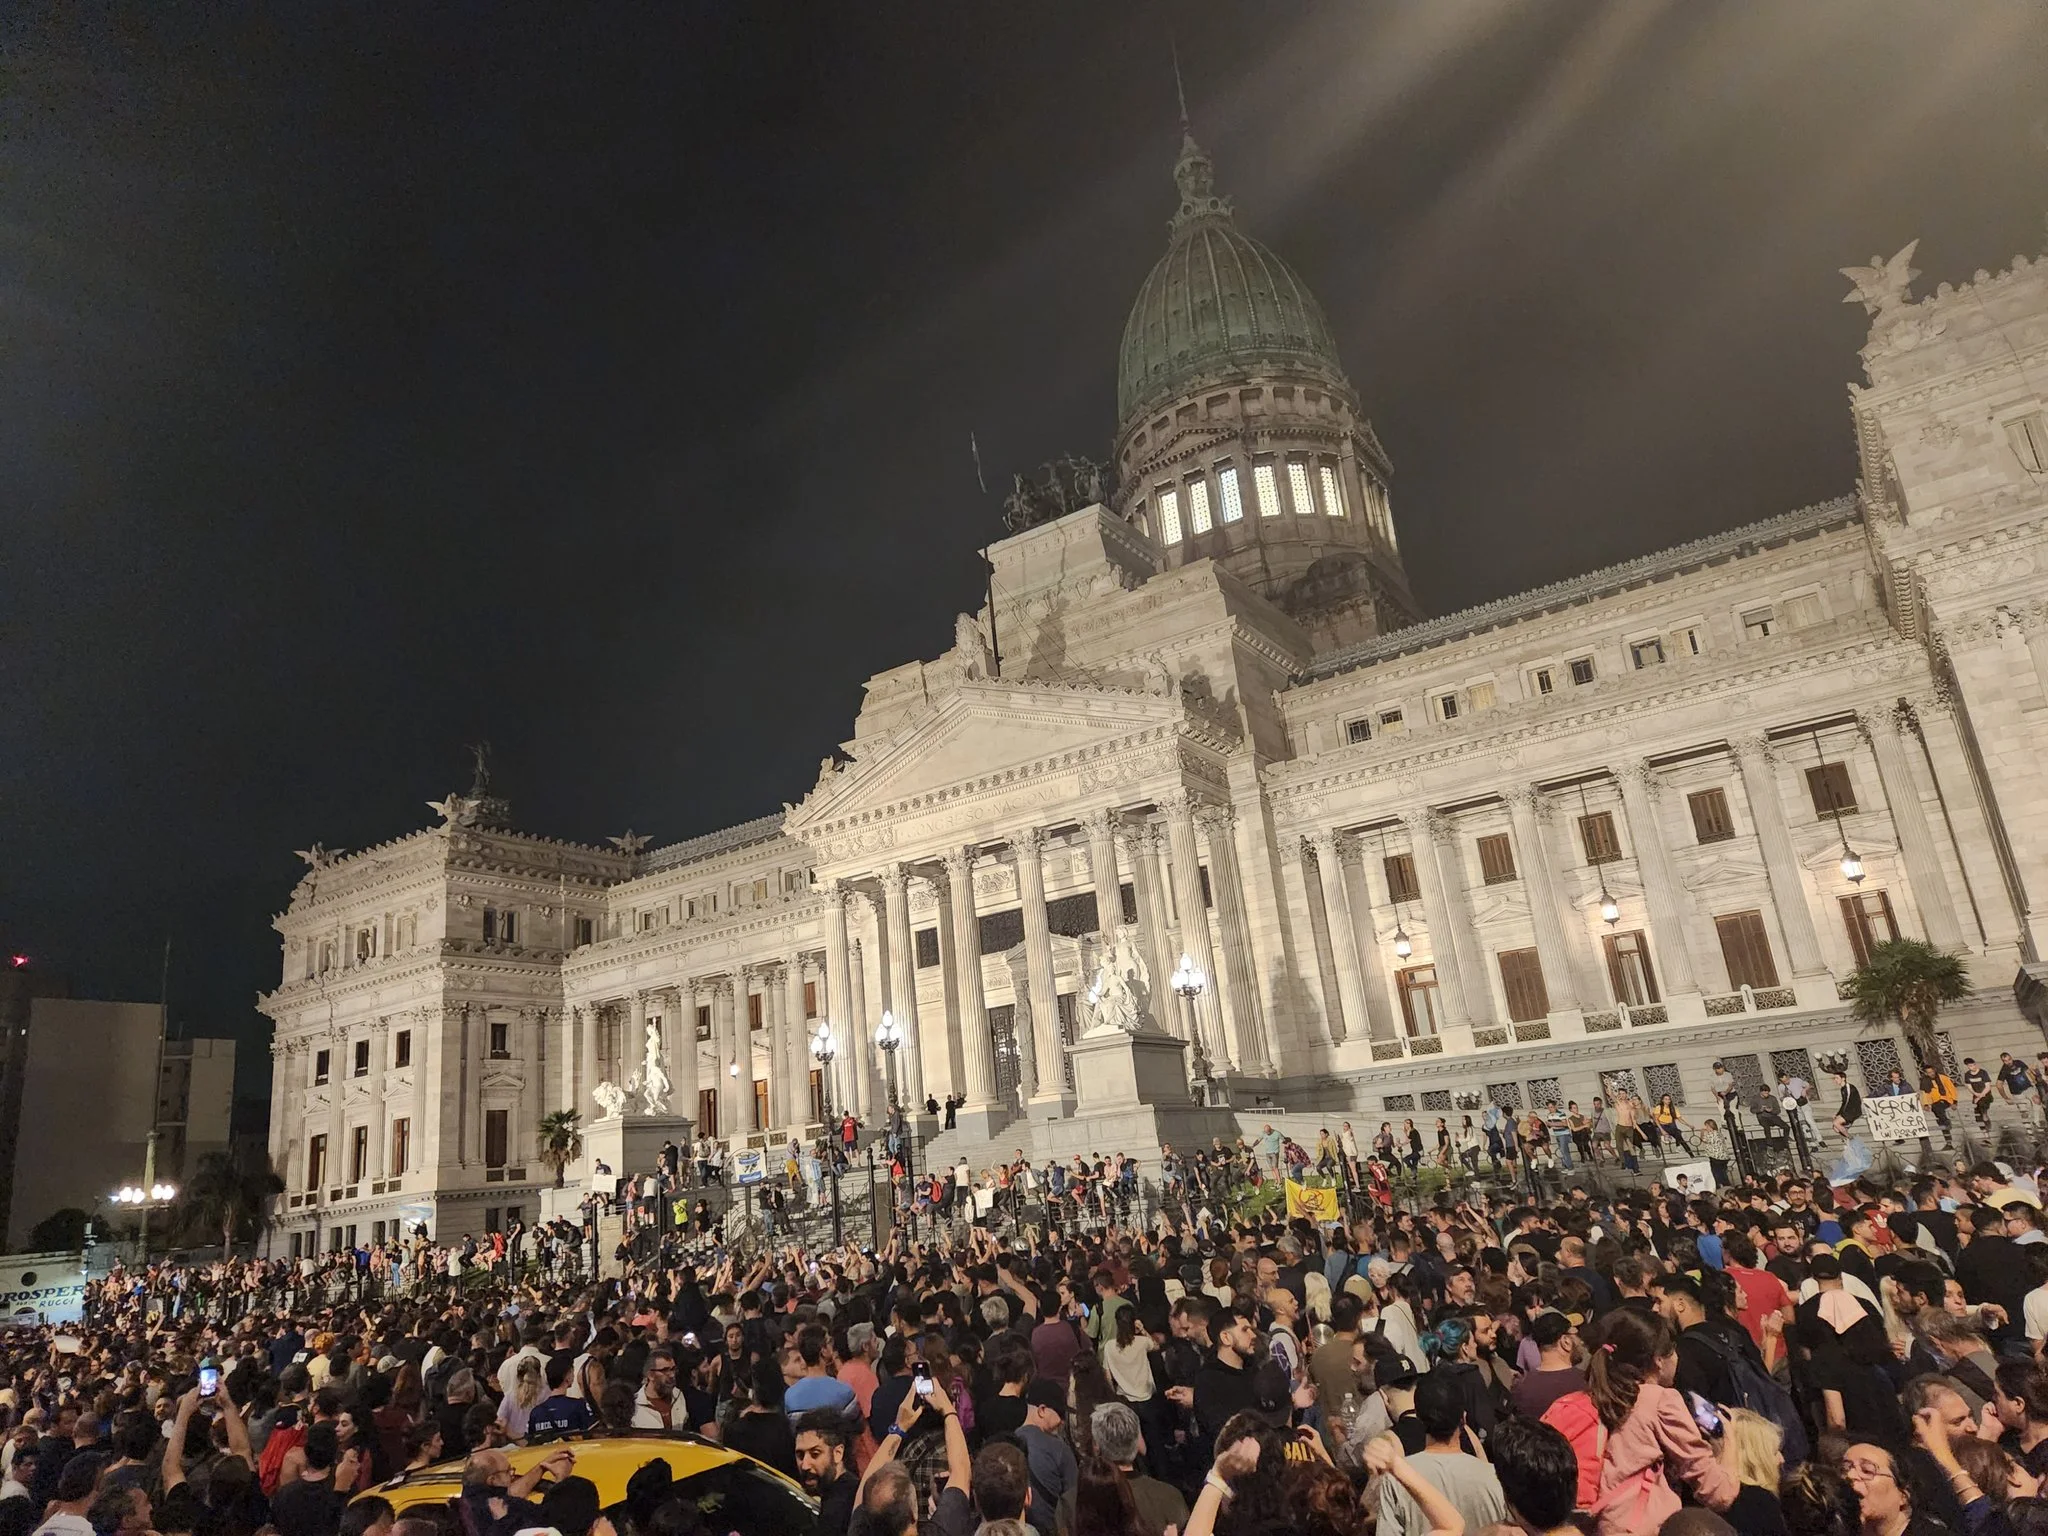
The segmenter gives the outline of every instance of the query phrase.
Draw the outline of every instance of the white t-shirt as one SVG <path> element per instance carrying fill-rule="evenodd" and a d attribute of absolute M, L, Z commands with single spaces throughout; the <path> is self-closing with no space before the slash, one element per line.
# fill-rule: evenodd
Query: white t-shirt
<path fill-rule="evenodd" d="M 2033 1342 L 2048 1337 L 2048 1283 L 2027 1293 L 2023 1303 L 2024 1324 L 2027 1338 Z"/>

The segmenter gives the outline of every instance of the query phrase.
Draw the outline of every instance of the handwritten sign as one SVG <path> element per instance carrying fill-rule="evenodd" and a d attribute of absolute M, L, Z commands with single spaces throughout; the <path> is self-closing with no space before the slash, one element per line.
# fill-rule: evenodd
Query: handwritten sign
<path fill-rule="evenodd" d="M 1864 1105 L 1870 1135 L 1875 1140 L 1888 1143 L 1915 1141 L 1927 1135 L 1927 1117 L 1918 1097 L 1909 1095 L 1865 1098 Z"/>

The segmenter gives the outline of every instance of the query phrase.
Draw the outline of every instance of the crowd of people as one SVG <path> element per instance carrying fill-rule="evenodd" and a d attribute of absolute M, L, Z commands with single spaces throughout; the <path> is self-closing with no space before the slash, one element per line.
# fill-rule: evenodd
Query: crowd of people
<path fill-rule="evenodd" d="M 744 1512 L 659 1489 L 602 1509 L 572 1459 L 588 1438 L 682 1431 L 745 1453 L 806 1489 L 822 1536 L 1245 1536 L 1597 1531 L 1989 1536 L 2048 1531 L 2048 1229 L 2035 1176 L 1983 1163 L 1923 1173 L 1898 1186 L 1778 1176 L 1690 1197 L 1657 1184 L 1608 1196 L 1578 1184 L 1542 1207 L 1477 1193 L 1330 1222 L 1151 1223 L 1008 1233 L 956 1220 L 932 1243 L 897 1229 L 881 1247 L 706 1254 L 696 1262 L 629 1264 L 612 1280 L 492 1269 L 340 1301 L 310 1285 L 301 1264 L 251 1261 L 115 1272 L 93 1285 L 80 1324 L 14 1331 L 0 1346 L 0 1535 L 382 1536 L 408 1472 L 460 1461 L 462 1496 L 405 1509 L 406 1536 L 756 1536 Z M 566 1449 L 513 1478 L 505 1448 L 558 1439 Z"/>

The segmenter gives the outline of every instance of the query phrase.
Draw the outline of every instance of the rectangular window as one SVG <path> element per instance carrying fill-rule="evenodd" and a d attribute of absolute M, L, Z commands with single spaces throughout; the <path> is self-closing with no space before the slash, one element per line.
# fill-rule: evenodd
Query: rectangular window
<path fill-rule="evenodd" d="M 1217 469 L 1221 523 L 1227 524 L 1235 523 L 1243 520 L 1243 506 L 1238 471 L 1235 465 L 1225 464 Z"/>
<path fill-rule="evenodd" d="M 489 1023 L 489 1053 L 492 1059 L 510 1059 L 510 1025 L 508 1020 L 492 1019 Z"/>
<path fill-rule="evenodd" d="M 923 969 L 937 967 L 940 963 L 940 947 L 937 927 L 917 929 L 913 935 L 914 941 L 916 968 Z"/>
<path fill-rule="evenodd" d="M 1899 935 L 1888 895 L 1882 891 L 1868 891 L 1840 898 L 1840 904 L 1856 965 L 1860 968 L 1869 965 L 1872 949 L 1876 944 L 1894 941 Z"/>
<path fill-rule="evenodd" d="M 1697 656 L 1703 653 L 1703 640 L 1701 632 L 1697 627 L 1689 627 L 1678 632 L 1677 638 L 1681 651 L 1686 655 Z"/>
<path fill-rule="evenodd" d="M 1449 721 L 1458 718 L 1460 711 L 1460 701 L 1457 693 L 1447 693 L 1438 698 L 1439 715 L 1442 720 Z"/>
<path fill-rule="evenodd" d="M 1439 1002 L 1436 974 L 1433 965 L 1406 968 L 1397 973 L 1397 988 L 1401 1003 L 1404 1024 L 1408 1037 L 1433 1036 L 1440 1032 Z"/>
<path fill-rule="evenodd" d="M 2013 451 L 2026 473 L 2038 475 L 2048 471 L 2048 425 L 2039 413 L 2006 423 L 2006 431 Z"/>
<path fill-rule="evenodd" d="M 652 931 L 655 926 L 655 913 L 651 911 L 643 911 L 639 916 L 639 927 L 642 932 Z"/>
<path fill-rule="evenodd" d="M 1664 663 L 1665 658 L 1663 644 L 1660 638 L 1652 638 L 1631 643 L 1629 648 L 1632 665 L 1637 670 Z"/>
<path fill-rule="evenodd" d="M 1697 842 L 1703 844 L 1732 839 L 1735 835 L 1725 792 L 1718 787 L 1688 794 L 1687 802 L 1695 828 Z"/>
<path fill-rule="evenodd" d="M 1775 613 L 1772 607 L 1764 606 L 1741 613 L 1741 623 L 1745 637 L 1750 639 L 1765 638 L 1774 633 L 1776 625 Z"/>
<path fill-rule="evenodd" d="M 1817 816 L 1827 819 L 1837 812 L 1849 814 L 1858 810 L 1846 763 L 1828 762 L 1806 770 L 1806 778 L 1811 799 Z"/>
<path fill-rule="evenodd" d="M 1496 701 L 1496 692 L 1494 683 L 1489 680 L 1472 684 L 1468 691 L 1469 708 L 1475 713 L 1492 708 Z"/>
<path fill-rule="evenodd" d="M 1209 490 L 1206 480 L 1197 478 L 1187 482 L 1190 530 L 1194 535 L 1211 531 L 1212 523 Z"/>
<path fill-rule="evenodd" d="M 1569 663 L 1569 669 L 1572 682 L 1576 685 L 1582 686 L 1592 683 L 1595 678 L 1595 669 L 1592 658 L 1576 658 Z"/>
<path fill-rule="evenodd" d="M 314 1062 L 314 1085 L 323 1085 L 329 1082 L 331 1066 L 331 1051 L 323 1049 L 315 1053 Z"/>
<path fill-rule="evenodd" d="M 769 1106 L 768 1083 L 766 1079 L 755 1079 L 754 1084 L 754 1117 L 753 1130 L 764 1131 L 768 1128 Z"/>
<path fill-rule="evenodd" d="M 822 1122 L 824 1117 L 823 1100 L 823 1073 L 821 1068 L 813 1068 L 809 1075 L 809 1112 L 808 1123 L 814 1125 Z"/>
<path fill-rule="evenodd" d="M 712 1010 L 711 1005 L 698 1005 L 695 1010 L 696 1022 L 696 1038 L 701 1041 L 711 1040 L 713 1031 Z"/>
<path fill-rule="evenodd" d="M 1604 811 L 1580 816 L 1579 827 L 1587 863 L 1596 865 L 1619 860 L 1622 856 L 1612 813 Z"/>
<path fill-rule="evenodd" d="M 412 1059 L 412 1035 L 410 1029 L 395 1032 L 393 1039 L 393 1064 L 397 1069 L 410 1067 Z"/>
<path fill-rule="evenodd" d="M 410 1118 L 396 1118 L 392 1123 L 390 1158 L 388 1168 L 389 1175 L 394 1177 L 403 1175 L 409 1171 Z"/>
<path fill-rule="evenodd" d="M 1478 838 L 1478 848 L 1484 883 L 1490 885 L 1513 882 L 1516 878 L 1516 869 L 1511 838 L 1505 833 Z"/>
<path fill-rule="evenodd" d="M 1182 527 L 1178 489 L 1163 488 L 1157 493 L 1160 527 L 1160 542 L 1165 545 L 1178 544 L 1182 538 Z"/>
<path fill-rule="evenodd" d="M 352 1050 L 353 1058 L 352 1074 L 356 1077 L 368 1076 L 370 1064 L 370 1043 L 367 1039 L 353 1042 Z"/>
<path fill-rule="evenodd" d="M 579 916 L 574 919 L 574 944 L 579 947 L 588 945 L 594 942 L 594 923 L 590 917 Z"/>
<path fill-rule="evenodd" d="M 355 937 L 355 958 L 358 965 L 365 963 L 374 956 L 374 932 L 369 927 L 357 930 Z"/>
<path fill-rule="evenodd" d="M 1534 690 L 1539 696 L 1551 694 L 1554 690 L 1554 679 L 1552 671 L 1547 668 L 1536 669 L 1532 675 L 1534 686 Z"/>
<path fill-rule="evenodd" d="M 1266 518 L 1280 516 L 1281 507 L 1274 465 L 1269 461 L 1256 463 L 1253 470 L 1254 485 L 1260 516 Z"/>
<path fill-rule="evenodd" d="M 805 980 L 803 984 L 803 1009 L 806 1020 L 818 1017 L 818 983 L 814 980 Z"/>
<path fill-rule="evenodd" d="M 1792 629 L 1806 628 L 1825 622 L 1826 614 L 1822 599 L 1818 593 L 1809 593 L 1791 597 L 1785 604 L 1785 627 Z"/>
<path fill-rule="evenodd" d="M 309 1137 L 306 1186 L 310 1190 L 316 1190 L 325 1182 L 327 1149 L 327 1137 L 324 1133 Z"/>
<path fill-rule="evenodd" d="M 504 1167 L 508 1160 L 509 1136 L 509 1110 L 488 1108 L 485 1112 L 484 1139 L 484 1159 L 486 1167 L 495 1169 Z"/>
<path fill-rule="evenodd" d="M 1346 515 L 1346 508 L 1335 466 L 1323 462 L 1319 467 L 1321 487 L 1326 515 L 1340 519 Z"/>
<path fill-rule="evenodd" d="M 764 1025 L 764 993 L 748 993 L 747 998 L 747 1010 L 750 1032 L 760 1030 Z"/>
<path fill-rule="evenodd" d="M 1412 854 L 1387 854 L 1382 861 L 1391 899 L 1397 901 L 1415 900 L 1420 896 Z"/>
<path fill-rule="evenodd" d="M 718 1094 L 716 1089 L 705 1088 L 699 1090 L 699 1109 L 696 1129 L 699 1135 L 714 1137 L 720 1136 L 718 1112 Z"/>
<path fill-rule="evenodd" d="M 1401 734 L 1405 729 L 1404 712 L 1400 709 L 1393 709 L 1380 712 L 1378 719 L 1381 734 Z"/>
<path fill-rule="evenodd" d="M 1659 997 L 1644 935 L 1639 930 L 1605 935 L 1604 942 L 1610 982 L 1616 1001 L 1633 1007 L 1657 1003 Z"/>
<path fill-rule="evenodd" d="M 1499 952 L 1498 961 L 1506 996 L 1508 1016 L 1513 1022 L 1528 1022 L 1548 1017 L 1547 992 L 1537 951 L 1532 948 Z"/>
<path fill-rule="evenodd" d="M 1369 720 L 1364 717 L 1346 722 L 1346 739 L 1349 744 L 1356 744 L 1368 741 L 1371 737 L 1371 725 Z"/>
<path fill-rule="evenodd" d="M 368 1168 L 369 1127 L 365 1126 L 352 1127 L 351 1136 L 348 1183 L 359 1183 L 366 1175 Z"/>
<path fill-rule="evenodd" d="M 1732 990 L 1747 985 L 1753 988 L 1770 988 L 1778 986 L 1778 977 L 1762 915 L 1753 910 L 1717 917 L 1715 922 Z"/>
<path fill-rule="evenodd" d="M 1301 459 L 1289 459 L 1287 467 L 1293 510 L 1296 515 L 1311 515 L 1316 511 L 1307 464 Z"/>

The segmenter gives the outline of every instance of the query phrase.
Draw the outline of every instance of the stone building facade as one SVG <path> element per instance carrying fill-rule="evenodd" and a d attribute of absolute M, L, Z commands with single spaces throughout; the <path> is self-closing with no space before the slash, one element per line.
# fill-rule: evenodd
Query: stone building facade
<path fill-rule="evenodd" d="M 277 1023 L 271 1150 L 289 1185 L 277 1241 L 324 1247 L 421 1219 L 444 1235 L 535 1212 L 549 1177 L 535 1155 L 535 1124 L 660 1057 L 673 1113 L 734 1142 L 775 1143 L 845 1107 L 872 1121 L 892 1098 L 962 1097 L 952 1149 L 1058 1145 L 1075 1135 L 1069 1042 L 1106 928 L 1124 930 L 1144 957 L 1159 1021 L 1184 1037 L 1210 1094 L 1259 1119 L 1299 1110 L 1363 1124 L 1632 1089 L 1702 1102 L 1712 1059 L 1757 1082 L 1839 1048 L 1872 1081 L 1899 1059 L 1897 1042 L 1858 1033 L 1838 989 L 1872 941 L 1915 935 L 1965 955 L 1979 992 L 1944 1018 L 1954 1056 L 2037 1049 L 2039 922 L 2028 893 L 2048 882 L 2048 801 L 2033 775 L 2048 717 L 2048 267 L 2027 262 L 1914 302 L 1907 253 L 1851 274 L 1873 322 L 1851 408 L 1864 471 L 1857 493 L 1465 612 L 1419 619 L 1402 569 L 1383 452 L 1305 285 L 1236 225 L 1191 141 L 1176 168 L 1181 210 L 1124 335 L 1116 457 L 1100 503 L 1033 521 L 993 549 L 1000 660 L 984 613 L 960 617 L 950 651 L 873 676 L 854 726 L 801 803 L 742 826 L 658 848 L 630 835 L 593 849 L 518 833 L 486 785 L 436 804 L 443 825 L 344 859 L 318 851 L 283 916 L 284 983 L 262 1003 Z M 1204 982 L 1190 997 L 1169 988 L 1184 956 Z M 821 1070 L 809 1048 L 823 1024 L 837 1055 Z M 902 1046 L 877 1046 L 886 1014 Z"/>

